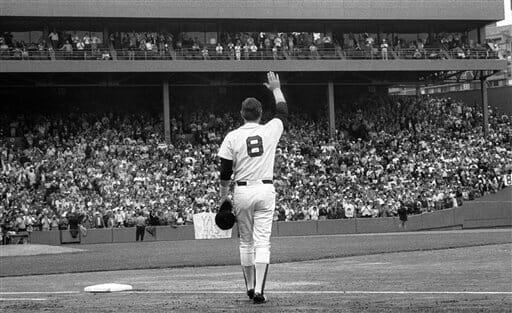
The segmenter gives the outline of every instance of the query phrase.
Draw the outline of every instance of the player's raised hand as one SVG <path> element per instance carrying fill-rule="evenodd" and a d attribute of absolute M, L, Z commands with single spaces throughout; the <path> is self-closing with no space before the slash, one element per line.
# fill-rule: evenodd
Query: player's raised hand
<path fill-rule="evenodd" d="M 275 73 L 271 71 L 267 73 L 267 82 L 264 82 L 264 85 L 271 91 L 280 88 L 280 82 L 278 74 L 275 74 Z"/>

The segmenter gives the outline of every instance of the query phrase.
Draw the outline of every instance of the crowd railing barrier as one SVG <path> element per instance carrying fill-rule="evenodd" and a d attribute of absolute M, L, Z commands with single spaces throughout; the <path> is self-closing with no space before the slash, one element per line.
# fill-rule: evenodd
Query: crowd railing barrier
<path fill-rule="evenodd" d="M 268 49 L 259 50 L 255 52 L 248 52 L 243 50 L 238 53 L 234 50 L 223 49 L 222 53 L 217 53 L 214 46 L 206 53 L 200 49 L 181 49 L 163 50 L 117 49 L 75 50 L 71 51 L 57 50 L 22 50 L 16 49 L 0 50 L 0 60 L 68 60 L 72 61 L 105 60 L 123 60 L 140 61 L 163 60 L 181 60 L 192 61 L 197 60 L 208 61 L 230 60 L 234 61 L 261 60 L 362 60 L 426 60 L 467 59 L 498 59 L 498 53 L 483 49 L 447 50 L 436 48 L 414 49 L 390 49 L 386 52 L 376 49 L 355 49 L 325 48 L 296 47 L 292 50 L 283 49 L 275 51 Z"/>

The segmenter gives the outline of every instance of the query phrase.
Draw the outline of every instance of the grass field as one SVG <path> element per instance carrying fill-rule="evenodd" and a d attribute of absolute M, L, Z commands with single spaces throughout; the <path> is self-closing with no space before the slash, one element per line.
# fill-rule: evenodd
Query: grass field
<path fill-rule="evenodd" d="M 90 245 L 78 246 L 86 251 L 52 255 L 18 256 L 1 257 L 0 312 L 255 312 L 512 312 L 512 231 L 508 229 L 489 230 L 421 232 L 390 234 L 352 235 L 273 238 L 273 255 L 270 269 L 266 291 L 270 302 L 258 306 L 251 304 L 243 293 L 243 278 L 239 267 L 236 242 L 232 240 Z M 83 293 L 83 288 L 89 285 L 109 282 L 133 284 L 134 292 L 102 294 Z"/>

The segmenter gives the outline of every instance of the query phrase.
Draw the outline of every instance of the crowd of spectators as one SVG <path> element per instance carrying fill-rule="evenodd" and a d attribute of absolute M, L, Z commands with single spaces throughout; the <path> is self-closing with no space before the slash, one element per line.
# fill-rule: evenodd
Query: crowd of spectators
<path fill-rule="evenodd" d="M 53 29 L 46 38 L 42 37 L 37 43 L 28 43 L 14 40 L 10 32 L 3 33 L 0 37 L 0 56 L 7 55 L 17 59 L 28 59 L 35 56 L 53 59 L 57 57 L 88 59 L 182 59 L 197 60 L 222 59 L 242 60 L 255 59 L 377 59 L 458 59 L 507 57 L 511 52 L 500 53 L 498 48 L 491 42 L 484 44 L 476 43 L 461 33 L 444 33 L 428 35 L 414 40 L 405 40 L 398 34 L 377 35 L 365 33 L 359 34 L 349 34 L 294 32 L 222 32 L 208 39 L 205 32 L 199 39 L 200 33 L 134 32 L 112 32 L 104 41 L 98 33 L 87 33 L 79 37 L 76 32 L 59 32 Z"/>
<path fill-rule="evenodd" d="M 77 58 L 84 59 L 111 59 L 109 48 L 103 45 L 102 36 L 94 32 L 87 32 L 80 36 L 76 33 L 64 32 L 60 32 L 54 29 L 47 36 L 43 36 L 32 42 L 26 42 L 23 40 L 18 40 L 14 39 L 12 33 L 6 32 L 0 35 L 0 57 L 8 57 L 14 59 L 24 60 L 33 59 L 49 59 L 53 60 L 58 58 L 73 59 Z"/>
<path fill-rule="evenodd" d="M 0 147 L 0 224 L 3 232 L 66 229 L 70 219 L 78 219 L 85 228 L 122 227 L 134 226 L 137 213 L 146 216 L 150 225 L 183 225 L 192 223 L 194 212 L 214 212 L 218 204 L 218 161 L 216 155 L 221 140 L 227 131 L 241 124 L 240 118 L 233 112 L 218 115 L 197 111 L 186 116 L 177 114 L 172 120 L 173 144 L 166 144 L 162 138 L 162 119 L 150 115 L 78 114 L 29 114 L 0 117 L 2 143 Z M 277 191 L 275 219 L 280 221 L 392 216 L 396 216 L 399 208 L 405 208 L 409 215 L 460 206 L 462 202 L 495 192 L 510 184 L 512 169 L 512 124 L 509 116 L 491 112 L 489 139 L 483 139 L 481 113 L 473 107 L 448 99 L 383 98 L 375 97 L 356 103 L 337 117 L 337 138 L 329 138 L 326 122 L 313 120 L 305 115 L 293 114 L 289 128 L 277 148 L 274 181 Z"/>
<path fill-rule="evenodd" d="M 481 114 L 474 108 L 446 99 L 428 99 L 417 103 L 414 98 L 367 100 L 357 104 L 358 109 L 354 111 L 344 111 L 337 119 L 338 138 L 330 141 L 324 126 L 302 120 L 294 124 L 281 144 L 276 165 L 276 183 L 279 187 L 280 205 L 277 215 L 278 220 L 322 219 L 326 218 L 396 216 L 399 207 L 406 207 L 408 214 L 414 214 L 459 206 L 464 202 L 498 190 L 511 183 L 505 181 L 512 171 L 511 138 L 512 125 L 508 116 L 493 117 L 491 134 L 488 141 L 482 138 Z"/>

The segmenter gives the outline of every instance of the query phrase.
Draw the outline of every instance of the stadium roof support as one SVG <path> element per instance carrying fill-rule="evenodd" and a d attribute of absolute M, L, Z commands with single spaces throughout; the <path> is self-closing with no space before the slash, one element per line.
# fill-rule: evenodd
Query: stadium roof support
<path fill-rule="evenodd" d="M 336 134 L 335 114 L 335 110 L 334 103 L 335 105 L 334 98 L 334 85 L 332 80 L 328 82 L 328 97 L 329 117 L 329 124 L 330 138 L 334 138 Z"/>
<path fill-rule="evenodd" d="M 480 81 L 481 85 L 482 105 L 483 116 L 484 134 L 484 138 L 488 139 L 489 131 L 489 115 L 488 102 L 487 81 L 486 76 L 485 78 L 482 72 Z"/>
<path fill-rule="evenodd" d="M 164 134 L 165 140 L 168 144 L 171 140 L 170 117 L 170 113 L 169 86 L 169 81 L 165 76 L 162 80 L 163 103 L 163 107 L 164 129 Z"/>

